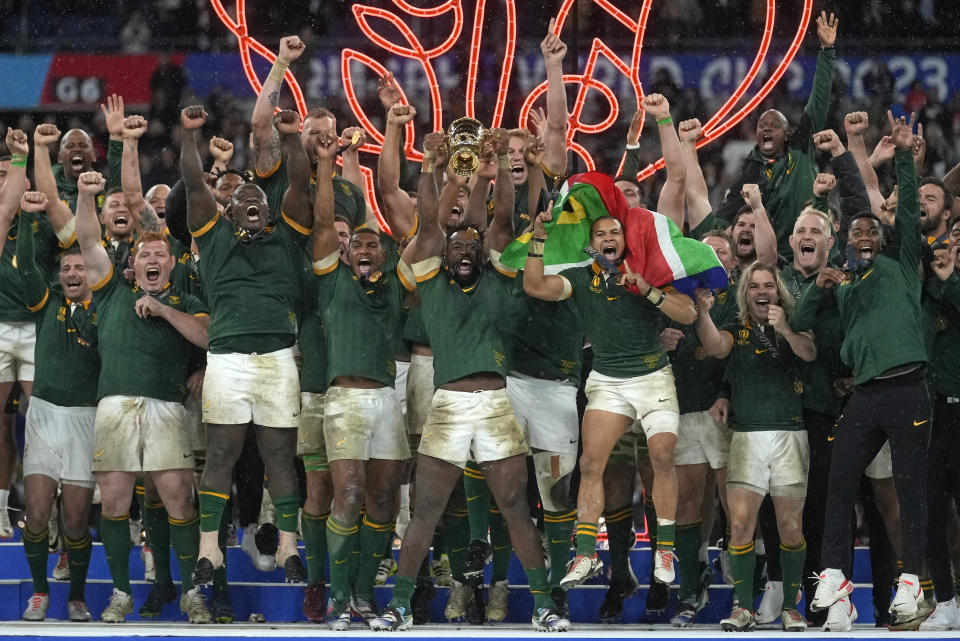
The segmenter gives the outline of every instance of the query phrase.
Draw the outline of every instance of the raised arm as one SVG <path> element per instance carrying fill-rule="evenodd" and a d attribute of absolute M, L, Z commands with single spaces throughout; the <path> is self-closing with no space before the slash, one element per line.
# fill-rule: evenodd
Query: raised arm
<path fill-rule="evenodd" d="M 529 136 L 523 151 L 523 158 L 528 170 L 527 177 L 527 209 L 528 215 L 532 215 L 540 210 L 540 200 L 542 192 L 546 187 L 544 172 L 538 169 L 542 166 L 545 151 L 545 147 L 541 139 L 537 136 Z M 517 234 L 521 231 L 514 229 L 512 233 Z"/>
<path fill-rule="evenodd" d="M 305 45 L 298 36 L 288 36 L 281 39 L 279 53 L 256 101 L 251 118 L 255 167 L 258 173 L 267 174 L 275 168 L 281 157 L 279 134 L 274 127 L 274 115 L 279 102 L 279 95 L 287 69 L 292 62 L 301 56 L 305 49 Z"/>
<path fill-rule="evenodd" d="M 528 254 L 524 265 L 523 286 L 524 292 L 528 295 L 535 298 L 548 301 L 556 301 L 568 298 L 571 294 L 571 285 L 565 277 L 560 275 L 548 275 L 544 273 L 544 266 L 543 259 L 544 247 L 548 234 L 545 223 L 552 221 L 553 202 L 551 202 L 546 211 L 540 212 L 535 219 L 532 239 L 528 247 Z"/>
<path fill-rule="evenodd" d="M 148 122 L 141 116 L 135 115 L 123 119 L 123 144 L 121 178 L 125 204 L 133 216 L 138 233 L 147 232 L 162 232 L 164 227 L 152 206 L 145 200 L 143 196 L 139 163 L 139 152 L 138 145 L 139 139 L 147 130 Z"/>
<path fill-rule="evenodd" d="M 624 154 L 621 174 L 635 180 L 641 168 L 640 166 L 641 162 L 639 148 L 639 139 L 645 113 L 638 109 L 631 118 L 626 137 Z"/>
<path fill-rule="evenodd" d="M 339 260 L 339 240 L 335 225 L 335 212 L 333 183 L 332 178 L 338 147 L 336 136 L 328 132 L 320 133 L 317 143 L 317 179 L 313 213 L 313 233 L 312 256 L 314 262 L 330 259 Z M 332 269 L 335 263 L 323 265 L 322 269 Z"/>
<path fill-rule="evenodd" d="M 657 211 L 671 218 L 682 230 L 684 221 L 684 196 L 686 177 L 686 169 L 681 151 L 679 139 L 670 114 L 670 105 L 666 98 L 659 94 L 648 94 L 642 102 L 647 114 L 653 117 L 656 121 L 666 168 L 666 181 L 662 188 L 658 198 Z"/>
<path fill-rule="evenodd" d="M 744 184 L 742 190 L 742 196 L 745 203 L 750 206 L 755 218 L 755 227 L 754 240 L 758 261 L 773 265 L 777 264 L 777 245 L 775 233 L 766 212 L 758 185 L 754 184 Z"/>
<path fill-rule="evenodd" d="M 26 178 L 26 164 L 29 151 L 26 134 L 20 130 L 14 130 L 8 126 L 5 143 L 12 156 L 5 182 L 0 187 L 0 250 L 1 252 L 8 235 L 9 228 L 19 208 L 21 197 L 25 190 Z"/>
<path fill-rule="evenodd" d="M 49 289 L 46 283 L 44 276 L 37 266 L 35 251 L 35 234 L 23 232 L 17 234 L 16 255 L 18 268 L 22 281 L 23 290 L 27 306 L 32 312 L 40 309 L 48 298 Z M 42 192 L 34 191 L 23 192 L 20 205 L 21 219 L 26 226 L 34 224 L 41 212 L 45 211 L 48 205 L 47 195 Z"/>
<path fill-rule="evenodd" d="M 567 49 L 566 45 L 555 32 L 555 19 L 551 19 L 548 28 L 548 33 L 540 45 L 544 60 L 547 79 L 546 101 L 547 105 L 547 124 L 546 131 L 542 133 L 545 148 L 544 165 L 554 176 L 564 176 L 567 170 L 566 135 L 568 115 L 562 65 Z"/>
<path fill-rule="evenodd" d="M 413 233 L 416 217 L 413 203 L 407 193 L 401 189 L 400 182 L 402 164 L 400 145 L 403 126 L 415 117 L 416 111 L 413 106 L 396 103 L 387 112 L 382 149 L 378 159 L 377 180 L 384 213 L 395 239 L 399 240 Z"/>
<path fill-rule="evenodd" d="M 733 343 L 733 336 L 728 332 L 718 330 L 709 312 L 715 299 L 709 290 L 698 288 L 696 292 L 698 316 L 696 322 L 696 332 L 701 344 L 709 355 L 718 359 L 723 359 L 730 353 Z"/>
<path fill-rule="evenodd" d="M 341 135 L 342 144 L 347 146 L 341 153 L 342 164 L 341 171 L 342 178 L 358 186 L 364 186 L 364 180 L 359 159 L 359 149 L 366 142 L 367 134 L 361 127 L 349 127 L 344 129 Z M 366 201 L 364 196 L 365 216 L 365 225 L 377 230 L 379 225 L 371 203 Z"/>
<path fill-rule="evenodd" d="M 305 229 L 310 229 L 313 224 L 313 207 L 310 190 L 310 160 L 300 140 L 300 117 L 296 111 L 282 110 L 275 119 L 275 127 L 279 135 L 283 157 L 285 161 L 288 180 L 288 187 L 283 197 L 281 206 L 284 214 L 293 221 Z"/>
<path fill-rule="evenodd" d="M 76 232 L 79 245 L 83 255 L 88 284 L 92 287 L 102 282 L 111 274 L 112 264 L 104 246 L 101 241 L 101 230 L 95 207 L 95 196 L 104 189 L 106 182 L 99 172 L 85 172 L 78 177 L 78 193 L 76 217 Z"/>
<path fill-rule="evenodd" d="M 109 135 L 107 159 L 108 167 L 108 173 L 105 191 L 110 192 L 121 187 L 122 165 L 122 123 L 125 116 L 123 98 L 115 93 L 107 97 L 106 104 L 101 103 L 101 110 L 104 114 L 105 124 Z"/>
<path fill-rule="evenodd" d="M 187 194 L 187 223 L 191 230 L 198 230 L 217 214 L 216 200 L 203 179 L 203 170 L 196 140 L 197 133 L 206 121 L 207 115 L 202 106 L 191 106 L 182 110 L 181 115 L 182 129 L 180 163 L 181 174 Z"/>
<path fill-rule="evenodd" d="M 444 132 L 431 132 L 424 137 L 423 147 L 424 155 L 418 189 L 418 206 L 420 221 L 417 234 L 404 252 L 403 261 L 412 266 L 426 259 L 441 256 L 444 249 L 444 232 L 439 223 L 439 198 L 434 174 L 439 150 L 445 139 Z"/>
<path fill-rule="evenodd" d="M 221 137 L 214 136 L 210 140 L 208 146 L 208 151 L 213 159 L 213 163 L 210 170 L 210 174 L 217 175 L 228 170 L 234 153 L 234 147 L 231 142 Z"/>
<path fill-rule="evenodd" d="M 514 237 L 513 218 L 515 195 L 515 190 L 511 175 L 509 156 L 509 137 L 506 131 L 502 129 L 494 129 L 491 133 L 491 143 L 497 158 L 497 174 L 493 190 L 494 214 L 487 236 L 487 245 L 489 249 L 501 252 Z M 534 169 L 534 173 L 543 174 L 538 170 Z"/>
<path fill-rule="evenodd" d="M 702 133 L 701 122 L 696 118 L 683 121 L 678 126 L 679 132 L 681 152 L 686 172 L 684 187 L 684 196 L 686 204 L 687 220 L 690 229 L 696 229 L 713 210 L 709 200 L 709 190 L 699 164 L 696 143 Z"/>
<path fill-rule="evenodd" d="M 51 163 L 49 148 L 56 145 L 61 134 L 55 125 L 46 123 L 37 126 L 33 135 L 35 147 L 34 160 L 34 177 L 37 191 L 43 192 L 47 200 L 47 215 L 53 229 L 62 246 L 67 246 L 72 241 L 74 233 L 74 216 L 68 205 L 61 201 Z"/>
<path fill-rule="evenodd" d="M 870 211 L 879 216 L 884 199 L 879 188 L 879 183 L 874 166 L 870 163 L 863 135 L 869 125 L 867 112 L 853 112 L 845 115 L 844 124 L 847 137 L 847 146 L 856 161 L 862 179 L 865 186 L 870 203 Z"/>
<path fill-rule="evenodd" d="M 830 101 L 836 57 L 835 43 L 837 34 L 838 20 L 832 12 L 829 16 L 823 10 L 817 20 L 817 35 L 821 45 L 821 49 L 817 59 L 817 64 L 810 95 L 804 109 L 804 113 L 798 128 L 798 135 L 800 142 L 806 148 L 810 147 L 812 134 L 823 130 L 826 124 Z"/>
<path fill-rule="evenodd" d="M 895 155 L 896 178 L 898 193 L 895 227 L 899 234 L 899 256 L 903 271 L 914 276 L 921 262 L 921 242 L 919 200 L 915 166 L 913 159 L 913 131 L 916 114 L 912 114 L 909 122 L 903 117 L 895 119 L 888 110 L 888 117 L 896 150 Z"/>

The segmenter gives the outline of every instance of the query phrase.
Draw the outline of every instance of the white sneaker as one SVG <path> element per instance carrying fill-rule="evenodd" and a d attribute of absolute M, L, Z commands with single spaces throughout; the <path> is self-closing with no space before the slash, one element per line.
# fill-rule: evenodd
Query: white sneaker
<path fill-rule="evenodd" d="M 87 622 L 91 620 L 91 615 L 84 601 L 80 600 L 72 600 L 67 602 L 68 617 L 71 622 Z"/>
<path fill-rule="evenodd" d="M 255 568 L 262 572 L 271 572 L 276 568 L 275 558 L 260 553 L 256 546 L 255 538 L 258 526 L 257 524 L 250 524 L 245 527 L 243 536 L 241 540 L 241 548 L 251 559 Z"/>
<path fill-rule="evenodd" d="M 10 521 L 8 508 L 5 507 L 0 510 L 0 539 L 10 539 L 13 537 L 14 531 Z"/>
<path fill-rule="evenodd" d="M 108 604 L 101 614 L 101 620 L 106 623 L 122 623 L 127 615 L 133 613 L 133 600 L 132 595 L 123 592 L 116 588 L 114 588 Z"/>
<path fill-rule="evenodd" d="M 154 582 L 156 574 L 155 560 L 151 549 L 144 545 L 141 549 L 141 555 L 144 565 L 144 580 L 147 582 Z"/>
<path fill-rule="evenodd" d="M 190 623 L 199 624 L 211 623 L 211 616 L 199 588 L 195 587 L 182 595 L 180 601 L 180 611 L 187 615 Z"/>
<path fill-rule="evenodd" d="M 661 550 L 657 549 L 655 553 L 654 560 L 654 578 L 661 583 L 669 586 L 674 582 L 675 576 L 674 564 L 675 554 L 670 550 Z"/>
<path fill-rule="evenodd" d="M 569 563 L 567 567 L 567 572 L 560 583 L 560 587 L 564 589 L 570 589 L 599 574 L 603 568 L 603 564 L 596 553 L 590 557 L 577 555 Z"/>
<path fill-rule="evenodd" d="M 763 596 L 755 614 L 757 624 L 766 624 L 773 623 L 781 614 L 781 607 L 783 604 L 783 585 L 781 581 L 767 581 L 765 585 Z"/>
<path fill-rule="evenodd" d="M 853 622 L 857 619 L 858 613 L 849 596 L 845 596 L 838 599 L 829 607 L 827 619 L 822 628 L 824 632 L 846 632 L 851 630 Z"/>
<path fill-rule="evenodd" d="M 23 613 L 22 618 L 28 621 L 43 621 L 49 606 L 49 594 L 34 593 L 28 601 L 27 607 Z"/>
<path fill-rule="evenodd" d="M 897 591 L 889 607 L 889 612 L 897 621 L 905 621 L 916 617 L 923 597 L 923 593 L 918 576 L 914 574 L 902 573 L 897 580 L 898 584 Z"/>
<path fill-rule="evenodd" d="M 811 603 L 810 607 L 812 611 L 820 611 L 828 608 L 841 598 L 849 596 L 853 589 L 853 584 L 845 578 L 842 571 L 837 569 L 828 568 L 823 570 L 818 578 L 818 583 L 815 595 Z"/>
<path fill-rule="evenodd" d="M 960 609 L 955 598 L 944 602 L 938 603 L 934 611 L 919 627 L 919 631 L 945 631 L 958 629 L 960 626 Z"/>
<path fill-rule="evenodd" d="M 52 572 L 53 579 L 58 580 L 69 580 L 70 576 L 70 570 L 68 557 L 67 553 L 60 551 L 57 562 Z"/>

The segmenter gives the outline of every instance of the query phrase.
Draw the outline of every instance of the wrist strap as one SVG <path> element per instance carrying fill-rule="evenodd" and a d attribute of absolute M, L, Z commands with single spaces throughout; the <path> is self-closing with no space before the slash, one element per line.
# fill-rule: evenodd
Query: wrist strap
<path fill-rule="evenodd" d="M 671 125 L 673 122 L 672 117 L 667 117 L 663 118 L 656 121 L 658 126 L 659 125 Z"/>
<path fill-rule="evenodd" d="M 21 167 L 26 168 L 28 156 L 26 155 L 15 154 L 11 156 L 11 167 Z"/>
<path fill-rule="evenodd" d="M 283 62 L 278 58 L 274 63 L 268 76 L 268 80 L 274 80 L 278 82 L 283 82 L 284 77 L 290 63 Z"/>

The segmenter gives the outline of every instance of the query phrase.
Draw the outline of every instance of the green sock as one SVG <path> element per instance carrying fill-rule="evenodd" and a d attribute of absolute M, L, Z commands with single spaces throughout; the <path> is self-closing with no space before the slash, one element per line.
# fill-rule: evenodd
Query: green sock
<path fill-rule="evenodd" d="M 753 608 L 753 588 L 756 559 L 755 545 L 752 540 L 747 545 L 739 546 L 728 544 L 728 550 L 731 573 L 734 580 L 734 588 L 740 606 L 752 612 Z"/>
<path fill-rule="evenodd" d="M 658 538 L 657 525 L 657 519 L 656 512 L 651 494 L 644 490 L 644 502 L 643 504 L 646 527 L 651 549 L 656 551 Z"/>
<path fill-rule="evenodd" d="M 153 503 L 146 501 L 143 507 L 143 524 L 146 534 L 147 544 L 150 548 L 153 555 L 155 567 L 155 583 L 162 584 L 171 582 L 169 551 L 170 551 L 170 535 L 169 516 L 161 502 Z"/>
<path fill-rule="evenodd" d="M 309 513 L 304 510 L 302 514 L 302 525 L 308 577 L 308 585 L 315 585 L 323 583 L 325 576 L 325 569 L 327 553 L 327 521 L 330 513 L 318 516 Z"/>
<path fill-rule="evenodd" d="M 701 544 L 700 531 L 701 522 L 699 520 L 692 524 L 680 525 L 676 526 L 676 548 L 679 565 L 679 577 L 680 581 L 679 596 L 680 601 L 697 597 L 699 592 L 699 549 Z"/>
<path fill-rule="evenodd" d="M 181 520 L 172 518 L 168 519 L 171 544 L 175 553 L 180 571 L 182 587 L 182 593 L 185 593 L 194 587 L 192 580 L 192 574 L 195 567 L 198 555 L 200 534 L 198 516 L 194 515 L 190 518 Z"/>
<path fill-rule="evenodd" d="M 550 587 L 558 587 L 564 575 L 566 566 L 570 558 L 571 543 L 574 526 L 576 519 L 576 510 L 565 512 L 554 512 L 544 511 L 544 527 L 549 546 L 549 557 L 551 562 L 550 581 Z"/>
<path fill-rule="evenodd" d="M 624 581 L 629 580 L 630 572 L 629 554 L 635 543 L 636 537 L 633 530 L 632 511 L 632 505 L 627 506 L 605 513 L 604 518 L 606 526 L 609 546 L 611 573 L 611 580 Z"/>
<path fill-rule="evenodd" d="M 411 606 L 410 601 L 416 586 L 416 579 L 412 577 L 397 575 L 395 578 L 395 582 L 392 593 L 392 598 L 389 605 L 393 607 L 403 608 L 405 612 L 411 612 Z"/>
<path fill-rule="evenodd" d="M 507 526 L 502 515 L 495 505 L 491 505 L 489 518 L 491 545 L 493 553 L 491 583 L 506 580 L 513 550 Z"/>
<path fill-rule="evenodd" d="M 68 600 L 85 600 L 85 586 L 92 550 L 92 538 L 88 529 L 81 539 L 73 540 L 65 535 L 64 539 L 70 572 L 70 586 Z"/>
<path fill-rule="evenodd" d="M 435 527 L 431 545 L 434 559 L 440 559 L 441 554 L 447 554 L 447 548 L 445 538 L 445 533 L 443 525 L 443 520 L 442 518 Z M 412 519 L 412 511 L 411 513 L 411 521 Z"/>
<path fill-rule="evenodd" d="M 119 590 L 128 594 L 132 594 L 129 572 L 129 555 L 131 544 L 129 522 L 129 514 L 115 517 L 101 515 L 101 525 L 100 530 L 105 554 L 114 587 Z"/>
<path fill-rule="evenodd" d="M 676 525 L 674 521 L 668 524 L 657 524 L 657 538 L 656 549 L 661 550 L 672 551 L 675 545 L 676 533 Z"/>
<path fill-rule="evenodd" d="M 352 550 L 348 564 L 348 579 L 351 591 L 352 592 L 356 584 L 359 572 L 362 555 L 361 554 L 361 539 L 359 535 L 361 525 L 365 517 L 365 511 L 361 510 L 360 516 L 358 520 L 358 535 L 353 538 Z"/>
<path fill-rule="evenodd" d="M 214 590 L 223 590 L 228 588 L 226 565 L 227 558 L 226 545 L 230 520 L 230 516 L 232 512 L 230 503 L 228 500 L 223 516 L 218 536 L 218 543 L 224 562 L 220 567 L 216 568 L 214 572 L 213 585 Z"/>
<path fill-rule="evenodd" d="M 357 577 L 354 586 L 354 594 L 373 600 L 374 594 L 374 584 L 380 563 L 384 557 L 384 551 L 388 541 L 392 538 L 395 522 L 380 523 L 365 516 L 358 536 L 361 546 L 361 550 Z"/>
<path fill-rule="evenodd" d="M 350 598 L 350 587 L 349 566 L 354 546 L 354 540 L 358 532 L 357 523 L 345 524 L 330 516 L 327 520 L 326 536 L 330 563 L 330 575 L 331 597 L 344 601 Z"/>
<path fill-rule="evenodd" d="M 463 573 L 463 567 L 466 559 L 470 536 L 470 527 L 467 509 L 452 509 L 448 507 L 443 514 L 444 528 L 444 535 L 451 568 L 452 578 L 461 583 L 466 582 Z"/>
<path fill-rule="evenodd" d="M 783 602 L 782 609 L 795 609 L 798 594 L 802 585 L 804 564 L 806 559 L 806 542 L 804 538 L 799 543 L 793 546 L 784 545 L 781 541 L 780 550 L 781 571 L 783 586 Z"/>
<path fill-rule="evenodd" d="M 135 481 L 135 498 L 139 509 L 140 519 L 143 525 L 144 537 L 144 544 L 148 547 L 152 549 L 152 544 L 149 533 L 145 525 L 146 520 L 145 507 L 147 502 L 145 492 L 144 480 L 142 477 L 138 477 Z"/>
<path fill-rule="evenodd" d="M 534 610 L 535 612 L 542 608 L 552 608 L 556 606 L 553 600 L 547 578 L 546 568 L 540 567 L 538 568 L 526 568 L 525 572 L 528 580 L 529 588 L 534 600 Z"/>
<path fill-rule="evenodd" d="M 491 496 L 482 471 L 477 463 L 469 461 L 464 470 L 463 480 L 466 497 L 466 503 L 469 516 L 470 540 L 487 540 Z"/>
<path fill-rule="evenodd" d="M 598 531 L 598 527 L 596 523 L 588 523 L 578 522 L 575 529 L 576 535 L 576 555 L 591 557 L 596 553 L 596 542 Z"/>
<path fill-rule="evenodd" d="M 300 498 L 298 494 L 289 494 L 277 497 L 272 497 L 276 512 L 277 521 L 276 525 L 279 531 L 297 533 L 298 517 L 300 506 Z"/>
<path fill-rule="evenodd" d="M 49 594 L 49 587 L 47 577 L 47 564 L 49 552 L 48 545 L 48 530 L 45 526 L 42 532 L 33 534 L 27 528 L 23 528 L 23 545 L 33 582 L 33 593 Z"/>
<path fill-rule="evenodd" d="M 229 499 L 228 494 L 209 489 L 200 489 L 199 494 L 200 530 L 203 532 L 214 532 L 219 530 L 226 504 Z"/>

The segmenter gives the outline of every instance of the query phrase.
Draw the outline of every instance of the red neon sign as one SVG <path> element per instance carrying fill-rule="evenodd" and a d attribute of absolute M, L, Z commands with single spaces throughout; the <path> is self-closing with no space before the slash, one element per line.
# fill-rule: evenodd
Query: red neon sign
<path fill-rule="evenodd" d="M 398 12 L 357 2 L 350 7 L 355 21 L 365 36 L 388 55 L 417 60 L 427 79 L 431 103 L 429 113 L 433 130 L 444 130 L 444 109 L 433 61 L 451 50 L 460 40 L 466 22 L 461 0 L 447 0 L 431 8 L 414 7 L 405 0 L 390 0 Z M 636 19 L 609 0 L 592 1 L 634 36 L 630 61 L 624 61 L 600 38 L 594 37 L 582 73 L 563 74 L 564 84 L 578 87 L 569 122 L 566 147 L 581 158 L 589 170 L 595 169 L 595 162 L 581 140 L 590 136 L 601 135 L 616 123 L 621 110 L 616 94 L 609 86 L 593 76 L 598 62 L 602 56 L 630 81 L 638 106 L 644 96 L 639 74 L 639 64 L 652 0 L 643 0 Z M 718 111 L 705 122 L 698 148 L 718 138 L 734 127 L 764 99 L 781 79 L 800 47 L 811 17 L 813 0 L 803 0 L 803 12 L 790 46 L 766 82 L 734 114 L 730 114 L 748 92 L 769 52 L 776 15 L 776 0 L 766 0 L 766 16 L 761 42 L 753 61 L 742 81 Z M 344 48 L 341 53 L 341 70 L 346 99 L 357 121 L 371 136 L 360 151 L 378 154 L 384 137 L 364 112 L 353 85 L 351 62 L 358 62 L 380 76 L 388 72 L 382 61 L 354 49 Z M 259 94 L 261 84 L 251 64 L 251 51 L 272 63 L 276 56 L 248 33 L 244 0 L 234 0 L 236 20 L 231 19 L 220 0 L 210 0 L 214 10 L 222 22 L 237 38 L 244 71 L 254 91 Z M 490 126 L 502 126 L 516 47 L 517 18 L 515 0 L 505 0 L 502 66 Z M 476 0 L 470 38 L 463 113 L 476 118 L 475 98 L 487 0 Z M 427 50 L 400 14 L 413 18 L 435 18 L 448 15 L 453 24 L 450 32 L 441 43 Z M 584 105 L 591 90 L 599 92 L 610 109 L 600 122 L 586 123 L 581 120 Z M 534 103 L 546 92 L 546 81 L 532 90 L 521 106 L 518 125 L 525 126 Z M 384 228 L 386 224 L 376 205 L 372 170 L 361 165 L 368 200 Z M 297 78 L 289 70 L 285 78 L 302 117 L 308 112 Z M 404 147 L 407 157 L 414 161 L 422 160 L 422 154 L 414 148 L 413 122 L 406 124 Z M 560 35 L 576 0 L 565 0 L 556 14 L 556 32 Z M 375 29 L 372 23 L 377 20 L 385 22 L 399 32 L 403 42 L 396 42 Z M 638 179 L 645 179 L 664 166 L 663 158 L 639 171 Z"/>

